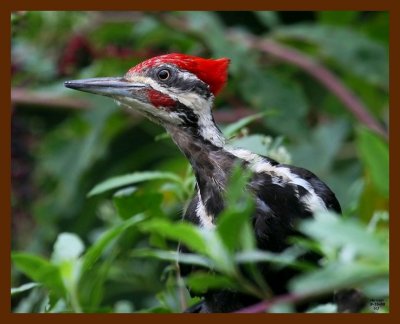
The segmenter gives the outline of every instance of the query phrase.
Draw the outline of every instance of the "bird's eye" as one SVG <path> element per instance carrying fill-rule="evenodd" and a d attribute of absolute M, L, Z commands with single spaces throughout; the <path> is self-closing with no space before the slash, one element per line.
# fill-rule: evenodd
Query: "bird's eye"
<path fill-rule="evenodd" d="M 169 79 L 170 77 L 170 71 L 165 69 L 161 70 L 160 70 L 157 75 L 160 80 L 165 81 Z"/>

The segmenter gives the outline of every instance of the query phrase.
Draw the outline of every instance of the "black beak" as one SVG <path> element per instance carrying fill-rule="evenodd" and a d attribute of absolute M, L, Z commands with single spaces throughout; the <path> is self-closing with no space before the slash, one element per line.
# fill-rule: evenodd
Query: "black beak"
<path fill-rule="evenodd" d="M 137 99 L 141 99 L 143 96 L 143 89 L 147 88 L 147 85 L 140 83 L 130 82 L 123 78 L 113 77 L 109 77 L 107 78 L 95 78 L 76 80 L 67 81 L 63 84 L 68 88 L 101 95 L 112 97 L 129 97 Z"/>

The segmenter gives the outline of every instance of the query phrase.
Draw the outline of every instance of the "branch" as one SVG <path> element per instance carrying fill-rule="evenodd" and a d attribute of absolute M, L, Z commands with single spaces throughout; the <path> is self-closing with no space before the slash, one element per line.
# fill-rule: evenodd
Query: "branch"
<path fill-rule="evenodd" d="M 346 87 L 346 85 L 326 67 L 309 56 L 294 49 L 280 44 L 270 39 L 262 39 L 248 33 L 243 38 L 243 33 L 238 33 L 232 29 L 228 29 L 225 36 L 234 42 L 242 44 L 245 43 L 251 48 L 255 49 L 272 56 L 280 60 L 294 65 L 303 70 L 322 84 L 343 103 L 344 107 L 354 115 L 358 120 L 369 128 L 388 139 L 388 132 L 370 113 L 359 97 Z M 206 47 L 208 46 L 204 41 L 202 33 L 192 29 L 186 21 L 179 19 L 167 14 L 157 14 L 157 18 L 166 25 L 171 28 L 182 30 L 186 33 L 195 37 Z"/>
<path fill-rule="evenodd" d="M 288 294 L 286 295 L 282 295 L 267 301 L 265 300 L 256 304 L 243 308 L 235 312 L 236 313 L 263 313 L 267 311 L 274 306 L 281 303 L 290 303 L 295 304 L 301 301 L 303 301 L 311 297 L 312 296 L 298 295 L 292 294 Z"/>
<path fill-rule="evenodd" d="M 251 47 L 273 56 L 281 60 L 297 66 L 302 69 L 321 83 L 340 100 L 343 104 L 355 117 L 357 119 L 371 129 L 388 139 L 388 135 L 387 131 L 368 111 L 368 110 L 359 97 L 358 97 L 342 83 L 340 79 L 324 66 L 307 55 L 296 50 L 280 44 L 271 40 L 260 40 L 257 38 L 247 34 L 247 42 Z"/>
<path fill-rule="evenodd" d="M 24 88 L 11 88 L 11 99 L 13 106 L 20 106 L 37 107 L 55 109 L 87 110 L 93 108 L 90 101 L 79 99 L 72 97 L 57 97 L 46 94 L 28 90 Z M 247 107 L 239 106 L 237 108 L 228 111 L 218 110 L 214 111 L 214 115 L 216 122 L 226 124 L 231 123 L 240 119 L 254 114 L 254 111 Z M 122 109 L 128 113 L 132 113 L 133 111 L 129 109 Z M 136 121 L 139 115 L 134 114 Z"/>
<path fill-rule="evenodd" d="M 28 90 L 24 88 L 11 88 L 11 102 L 16 105 L 35 106 L 41 106 L 47 108 L 61 108 L 77 110 L 85 110 L 91 108 L 90 102 L 74 98 L 66 97 L 57 97 L 49 95 Z"/>

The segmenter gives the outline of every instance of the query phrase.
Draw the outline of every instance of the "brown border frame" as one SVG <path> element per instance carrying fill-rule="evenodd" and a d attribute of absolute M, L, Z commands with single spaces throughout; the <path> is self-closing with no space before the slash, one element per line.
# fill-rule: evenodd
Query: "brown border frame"
<path fill-rule="evenodd" d="M 1 100 L 3 104 L 0 110 L 1 118 L 1 161 L 3 166 L 0 170 L 1 205 L 2 213 L 0 224 L 2 233 L 1 258 L 5 263 L 1 270 L 1 287 L 3 299 L 0 304 L 1 318 L 7 323 L 17 323 L 27 321 L 41 323 L 66 322 L 73 320 L 92 320 L 98 323 L 107 323 L 111 320 L 115 320 L 121 323 L 131 323 L 136 320 L 142 321 L 185 322 L 189 319 L 192 323 L 226 321 L 232 322 L 253 321 L 257 322 L 272 321 L 279 321 L 313 323 L 325 323 L 347 322 L 360 320 L 364 323 L 382 320 L 387 321 L 396 321 L 399 316 L 399 274 L 399 260 L 396 247 L 400 244 L 400 238 L 396 234 L 395 230 L 399 228 L 399 205 L 395 199 L 390 200 L 390 213 L 392 217 L 390 222 L 391 246 L 390 253 L 391 286 L 390 314 L 228 314 L 193 315 L 187 314 L 58 314 L 14 314 L 10 312 L 11 306 L 9 295 L 10 282 L 11 212 L 10 176 L 11 158 L 10 144 L 11 140 L 11 131 L 10 122 L 11 118 L 10 85 L 11 74 L 10 41 L 10 13 L 14 10 L 167 10 L 327 10 L 360 10 L 389 11 L 390 25 L 390 102 L 391 108 L 390 113 L 390 187 L 391 197 L 399 197 L 399 157 L 398 153 L 399 135 L 399 129 L 396 124 L 399 120 L 400 92 L 397 88 L 400 84 L 399 75 L 399 64 L 400 52 L 399 47 L 400 19 L 399 2 L 386 0 L 307 0 L 307 2 L 295 0 L 283 0 L 271 2 L 259 0 L 243 2 L 239 1 L 228 4 L 219 3 L 209 0 L 188 4 L 182 1 L 174 0 L 165 1 L 155 0 L 145 3 L 134 3 L 126 1 L 113 1 L 112 5 L 106 1 L 102 2 L 94 0 L 84 2 L 44 0 L 15 0 L 11 1 L 2 1 L 0 16 L 0 29 L 2 33 L 1 59 L 2 71 L 0 79 Z"/>

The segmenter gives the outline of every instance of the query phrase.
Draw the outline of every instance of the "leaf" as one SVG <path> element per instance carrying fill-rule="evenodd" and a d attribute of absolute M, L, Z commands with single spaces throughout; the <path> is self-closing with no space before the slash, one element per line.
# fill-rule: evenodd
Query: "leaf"
<path fill-rule="evenodd" d="M 175 241 L 180 242 L 193 252 L 207 256 L 213 261 L 213 265 L 218 269 L 226 273 L 230 273 L 234 272 L 234 266 L 229 252 L 223 244 L 220 238 L 214 230 L 207 230 L 185 222 L 177 223 L 172 223 L 164 219 L 156 219 L 143 223 L 141 226 L 141 230 L 149 232 L 156 233 L 164 237 Z"/>
<path fill-rule="evenodd" d="M 67 261 L 76 260 L 81 255 L 84 250 L 84 244 L 80 238 L 76 234 L 70 233 L 62 233 L 58 235 L 58 236 L 53 248 L 52 261 L 57 264 Z"/>
<path fill-rule="evenodd" d="M 30 290 L 41 285 L 41 284 L 34 282 L 30 282 L 32 283 L 27 283 L 15 288 L 11 288 L 11 295 L 15 295 L 20 293 L 23 292 Z"/>
<path fill-rule="evenodd" d="M 143 309 L 136 312 L 134 313 L 146 313 L 163 314 L 168 314 L 172 312 L 167 308 L 162 306 L 156 306 L 148 309 Z"/>
<path fill-rule="evenodd" d="M 332 303 L 326 303 L 328 304 L 324 304 L 316 306 L 306 311 L 306 313 L 337 313 L 337 305 Z"/>
<path fill-rule="evenodd" d="M 250 218 L 250 214 L 253 209 L 251 204 L 248 202 L 248 207 L 241 210 L 234 210 L 230 209 L 226 210 L 219 216 L 217 229 L 218 233 L 224 244 L 228 249 L 232 251 L 239 246 L 243 242 L 239 241 L 242 236 L 242 232 L 246 227 L 249 222 Z M 235 233 L 235 235 L 232 234 Z"/>
<path fill-rule="evenodd" d="M 235 42 L 226 37 L 225 31 L 225 26 L 219 18 L 217 14 L 213 12 L 195 11 L 189 11 L 181 13 L 187 24 L 187 29 L 196 35 L 196 39 L 199 38 L 207 47 L 211 49 L 214 57 L 229 57 L 231 60 L 229 71 L 232 75 L 236 75 L 241 72 L 241 67 L 248 65 L 250 61 L 254 60 L 255 55 L 243 44 L 239 42 Z"/>
<path fill-rule="evenodd" d="M 111 242 L 124 232 L 128 228 L 141 222 L 146 218 L 143 214 L 139 214 L 135 216 L 112 228 L 103 233 L 99 239 L 87 250 L 83 257 L 84 262 L 83 265 L 83 271 L 88 271 L 94 264 Z"/>
<path fill-rule="evenodd" d="M 360 283 L 367 282 L 373 279 L 388 275 L 387 269 L 379 265 L 368 263 L 347 263 L 335 262 L 315 271 L 299 275 L 292 279 L 289 283 L 290 292 L 301 294 L 317 294 L 343 288 L 358 286 Z"/>
<path fill-rule="evenodd" d="M 301 134 L 304 135 L 304 131 L 305 117 L 309 107 L 306 97 L 301 88 L 289 79 L 281 77 L 272 70 L 265 74 L 257 64 L 249 64 L 242 73 L 242 82 L 238 89 L 241 95 L 251 106 L 257 108 L 260 112 L 274 113 L 264 120 L 269 127 L 280 134 L 291 137 L 297 137 Z"/>
<path fill-rule="evenodd" d="M 145 181 L 156 180 L 168 180 L 180 183 L 181 179 L 175 174 L 170 172 L 148 171 L 146 172 L 137 172 L 130 174 L 110 178 L 101 183 L 97 185 L 88 193 L 88 197 L 90 197 L 114 189 L 124 186 L 126 186 Z"/>
<path fill-rule="evenodd" d="M 224 245 L 229 251 L 233 251 L 243 243 L 240 239 L 245 239 L 249 240 L 249 238 L 243 236 L 246 229 L 246 224 L 250 224 L 250 216 L 254 208 L 254 204 L 249 194 L 245 188 L 248 181 L 251 175 L 251 171 L 242 169 L 238 164 L 233 170 L 227 187 L 226 198 L 226 209 L 218 216 L 217 223 L 217 232 Z"/>
<path fill-rule="evenodd" d="M 213 262 L 207 258 L 203 256 L 197 254 L 185 253 L 180 253 L 176 251 L 168 251 L 149 249 L 134 249 L 130 255 L 134 257 L 147 257 L 156 258 L 160 260 L 190 264 L 204 267 L 209 268 L 213 268 Z"/>
<path fill-rule="evenodd" d="M 321 242 L 321 244 L 331 247 L 348 247 L 354 249 L 355 252 L 366 258 L 372 259 L 376 262 L 388 262 L 388 248 L 385 242 L 379 239 L 378 236 L 368 232 L 366 228 L 359 223 L 352 219 L 346 219 L 337 217 L 336 215 L 330 212 L 317 212 L 314 219 L 302 221 L 299 226 L 300 231 Z"/>
<path fill-rule="evenodd" d="M 281 163 L 286 164 L 291 164 L 291 156 L 286 148 L 282 145 L 283 137 L 278 137 L 274 139 L 270 136 L 268 136 L 257 134 L 253 134 L 234 139 L 231 143 L 232 146 L 239 148 L 243 148 L 252 152 L 260 155 L 267 156 Z"/>
<path fill-rule="evenodd" d="M 178 223 L 172 223 L 169 221 L 162 219 L 155 219 L 144 223 L 140 226 L 141 230 L 148 232 L 157 233 L 162 236 L 184 244 L 194 252 L 202 254 L 207 255 L 208 247 L 208 242 L 206 241 L 198 228 L 191 224 L 182 222 Z"/>
<path fill-rule="evenodd" d="M 228 125 L 223 129 L 223 133 L 226 138 L 229 138 L 236 134 L 236 133 L 244 127 L 261 117 L 265 115 L 265 113 L 257 113 L 259 114 L 254 114 L 243 118 L 233 123 Z"/>
<path fill-rule="evenodd" d="M 347 26 L 356 22 L 357 18 L 361 15 L 361 12 L 357 11 L 318 11 L 317 14 L 319 18 L 319 22 L 320 21 L 325 24 L 334 25 L 342 25 Z"/>
<path fill-rule="evenodd" d="M 238 289 L 238 283 L 229 277 L 215 274 L 211 274 L 202 272 L 197 272 L 192 274 L 187 278 L 186 277 L 186 282 L 192 291 L 199 293 L 203 293 L 209 290 L 216 289 Z"/>
<path fill-rule="evenodd" d="M 110 107 L 110 103 L 103 99 L 94 96 L 89 99 L 96 107 L 95 111 L 86 111 L 67 120 L 61 125 L 47 135 L 40 146 L 38 155 L 39 159 L 38 165 L 39 167 L 38 171 L 40 175 L 43 186 L 47 191 L 47 196 L 52 198 L 42 202 L 44 206 L 40 216 L 44 218 L 51 217 L 48 215 L 61 215 L 58 217 L 72 217 L 79 213 L 80 208 L 85 200 L 81 180 L 94 163 L 106 153 L 106 148 L 109 142 L 116 133 L 120 132 L 127 122 L 122 120 L 118 123 L 112 123 L 115 110 Z M 49 180 L 55 181 L 55 186 L 48 188 Z"/>
<path fill-rule="evenodd" d="M 336 62 L 344 71 L 352 73 L 357 76 L 364 79 L 372 84 L 378 85 L 388 89 L 389 75 L 389 66 L 388 51 L 383 45 L 352 29 L 348 26 L 344 27 L 338 26 L 314 24 L 302 24 L 304 23 L 276 28 L 274 31 L 274 36 L 280 38 L 289 38 L 313 43 L 319 46 L 322 55 Z"/>
<path fill-rule="evenodd" d="M 274 11 L 255 11 L 254 13 L 260 22 L 267 27 L 272 28 L 273 28 L 280 24 L 278 13 Z"/>
<path fill-rule="evenodd" d="M 269 145 L 270 145 L 272 140 L 271 137 L 270 137 L 263 135 L 257 134 L 254 134 L 246 136 L 233 140 L 232 145 L 238 148 L 244 148 L 254 153 L 265 156 L 268 155 L 268 151 Z"/>
<path fill-rule="evenodd" d="M 163 132 L 165 133 L 162 133 L 158 135 L 154 138 L 155 141 L 159 141 L 167 139 L 171 139 L 171 135 L 167 132 Z"/>
<path fill-rule="evenodd" d="M 12 253 L 12 260 L 16 267 L 27 276 L 36 282 L 42 284 L 49 289 L 56 293 L 58 297 L 65 297 L 65 290 L 60 273 L 59 268 L 43 258 L 33 255 L 27 253 L 17 252 Z"/>
<path fill-rule="evenodd" d="M 189 11 L 184 13 L 186 17 L 188 26 L 190 29 L 195 31 L 199 34 L 203 36 L 204 41 L 213 51 L 215 55 L 220 56 L 225 56 L 227 52 L 226 46 L 228 43 L 223 31 L 223 25 L 219 18 L 214 12 L 209 12 Z M 205 37 L 208 35 L 213 35 L 213 37 Z"/>
<path fill-rule="evenodd" d="M 15 313 L 31 313 L 39 311 L 37 310 L 44 307 L 39 306 L 43 301 L 43 291 L 40 289 L 31 289 L 27 295 L 28 296 L 21 296 L 21 298 L 19 302 L 13 307 L 12 312 Z"/>
<path fill-rule="evenodd" d="M 118 215 L 123 219 L 127 219 L 139 213 L 147 211 L 153 217 L 157 216 L 162 214 L 160 207 L 163 198 L 162 194 L 155 192 L 140 191 L 135 188 L 129 188 L 129 190 L 124 189 L 117 192 L 113 197 L 113 202 L 118 212 Z"/>
<path fill-rule="evenodd" d="M 370 298 L 383 298 L 389 296 L 389 277 L 385 277 L 387 278 L 381 278 L 371 281 L 370 281 L 363 285 L 361 287 L 363 293 Z"/>
<path fill-rule="evenodd" d="M 371 176 L 372 181 L 381 194 L 388 198 L 389 194 L 389 151 L 388 144 L 380 137 L 371 131 L 363 127 L 358 129 L 357 134 L 357 144 L 359 153 L 367 171 Z"/>
<path fill-rule="evenodd" d="M 235 261 L 239 263 L 248 263 L 267 262 L 288 265 L 295 265 L 295 258 L 284 254 L 285 253 L 279 254 L 273 253 L 265 251 L 257 250 L 251 250 L 249 251 L 240 252 L 235 255 Z"/>
<path fill-rule="evenodd" d="M 319 175 L 326 174 L 331 167 L 339 150 L 341 147 L 350 129 L 347 121 L 338 119 L 340 120 L 318 126 L 309 136 L 301 138 L 299 143 L 292 145 L 288 148 L 291 153 L 294 163 L 300 167 L 304 167 Z"/>

